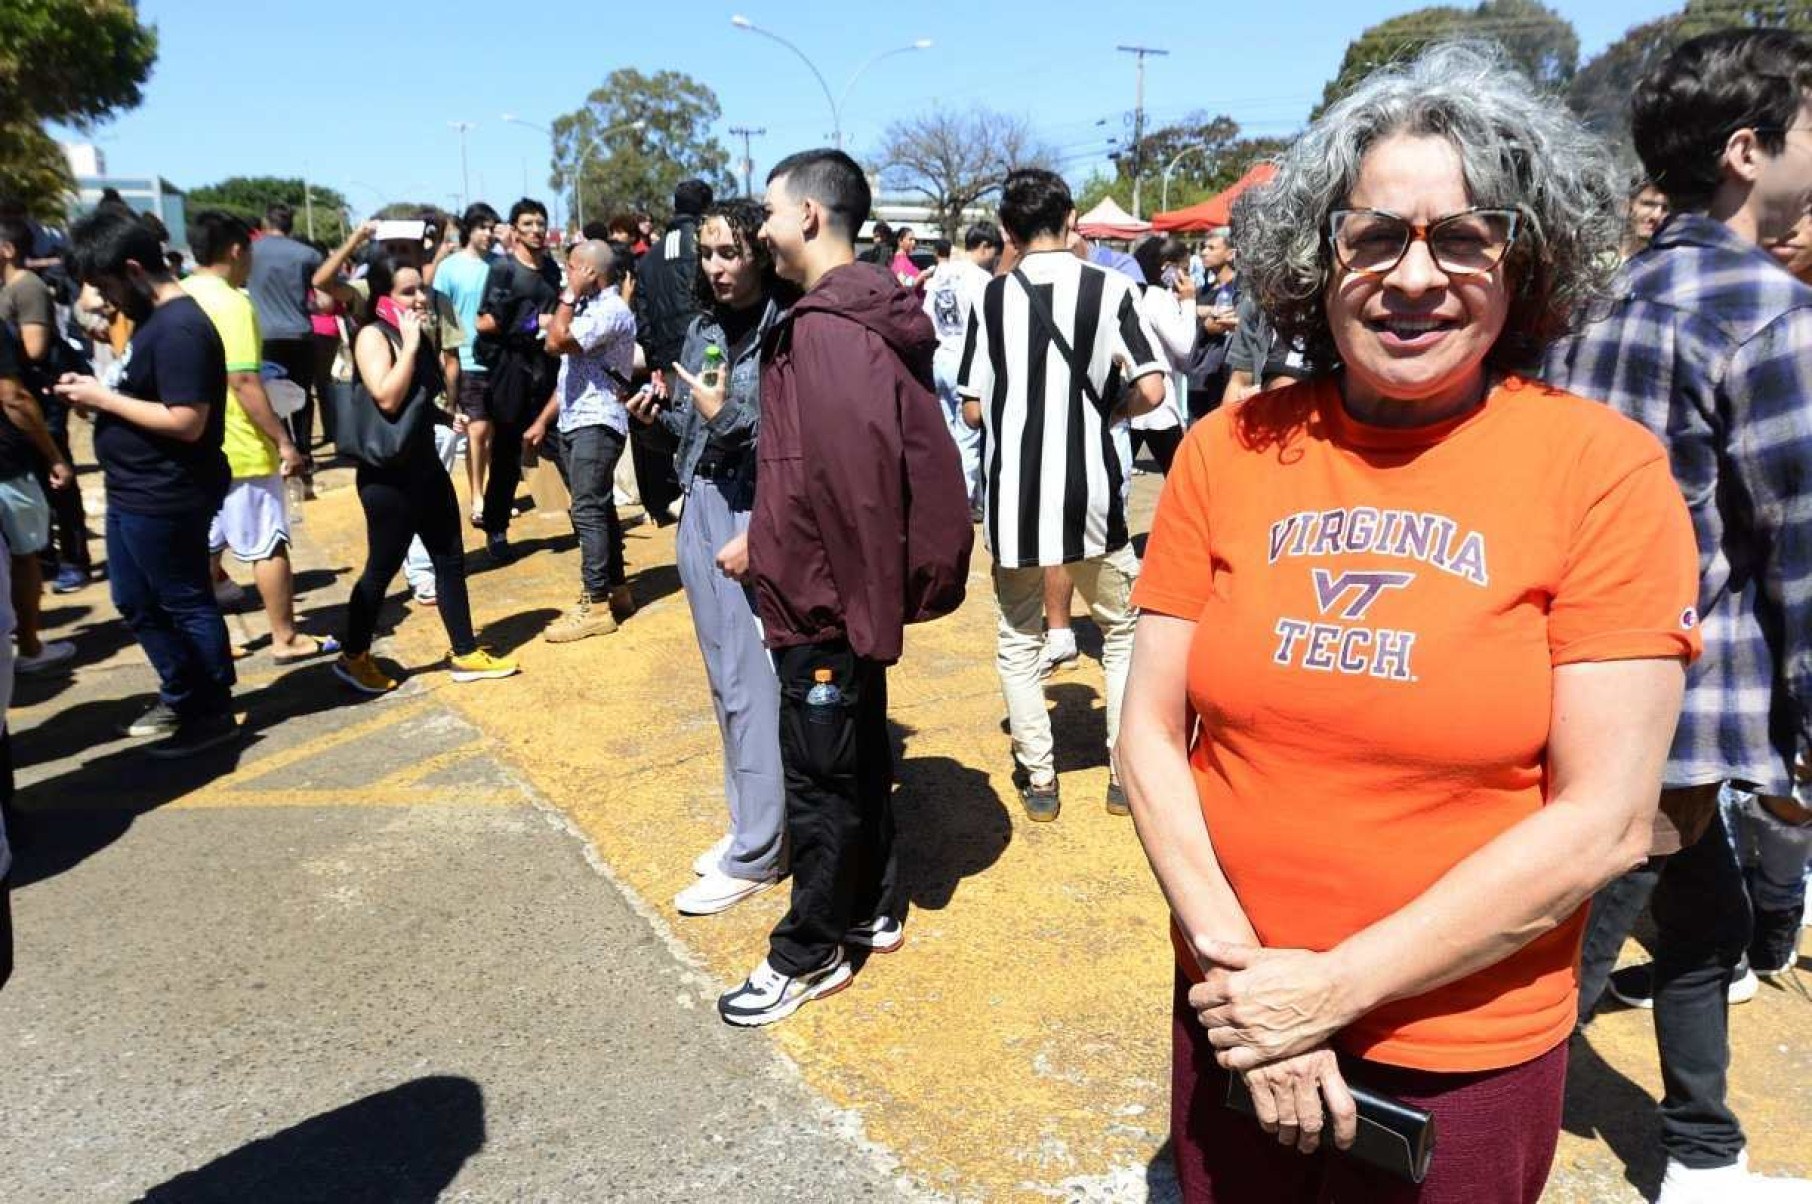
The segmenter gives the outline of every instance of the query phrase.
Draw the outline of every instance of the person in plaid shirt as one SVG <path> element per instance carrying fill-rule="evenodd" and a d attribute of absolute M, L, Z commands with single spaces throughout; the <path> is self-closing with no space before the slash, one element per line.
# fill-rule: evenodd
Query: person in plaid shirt
<path fill-rule="evenodd" d="M 1652 1007 L 1666 1091 L 1659 1109 L 1667 1165 L 1659 1204 L 1812 1198 L 1812 1182 L 1762 1178 L 1748 1173 L 1742 1129 L 1726 1102 L 1728 991 L 1749 973 L 1739 966 L 1751 937 L 1752 914 L 1716 799 L 1726 783 L 1790 802 L 1796 780 L 1807 777 L 1812 734 L 1812 290 L 1788 275 L 1760 245 L 1785 238 L 1812 200 L 1812 40 L 1781 30 L 1732 30 L 1699 37 L 1681 45 L 1640 83 L 1633 98 L 1633 136 L 1644 166 L 1671 202 L 1675 214 L 1623 269 L 1608 299 L 1548 355 L 1546 378 L 1558 387 L 1607 402 L 1661 436 L 1693 517 L 1701 556 L 1699 613 L 1705 652 L 1690 671 L 1683 712 L 1670 753 L 1650 861 L 1604 889 L 1594 900 L 1581 971 L 1582 1024 L 1606 987 L 1624 1001 Z M 1658 938 L 1653 965 L 1608 974 L 1643 903 L 1651 902 Z"/>

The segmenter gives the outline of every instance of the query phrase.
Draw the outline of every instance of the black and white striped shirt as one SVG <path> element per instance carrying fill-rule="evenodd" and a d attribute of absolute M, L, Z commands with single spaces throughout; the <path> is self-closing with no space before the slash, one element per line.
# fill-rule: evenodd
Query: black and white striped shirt
<path fill-rule="evenodd" d="M 981 403 L 984 435 L 985 537 L 998 565 L 1009 568 L 1057 565 L 1106 555 L 1128 544 L 1123 466 L 1115 445 L 1110 412 L 1129 380 L 1168 369 L 1138 305 L 1137 287 L 1128 277 L 1084 261 L 1065 250 L 1027 254 L 1018 268 L 1040 294 L 1094 388 L 1099 404 L 1091 400 L 1013 274 L 992 279 L 971 314 L 959 377 L 958 393 Z"/>

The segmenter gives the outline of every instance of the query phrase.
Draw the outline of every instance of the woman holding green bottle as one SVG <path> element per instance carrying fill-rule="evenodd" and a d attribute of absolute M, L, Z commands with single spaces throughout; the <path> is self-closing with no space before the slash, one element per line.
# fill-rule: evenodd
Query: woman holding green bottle
<path fill-rule="evenodd" d="M 699 225 L 697 286 L 702 311 L 688 332 L 671 390 L 658 389 L 631 402 L 631 413 L 642 422 L 656 424 L 676 441 L 676 474 L 686 495 L 677 537 L 678 566 L 696 628 L 724 746 L 724 784 L 730 831 L 692 864 L 697 880 L 676 895 L 675 908 L 684 915 L 713 915 L 774 884 L 781 877 L 784 800 L 778 737 L 779 688 L 761 636 L 752 595 L 742 581 L 747 569 L 746 537 L 755 491 L 755 442 L 759 419 L 759 352 L 762 338 L 782 309 L 770 256 L 756 236 L 764 215 L 756 202 L 735 199 L 707 210 Z"/>

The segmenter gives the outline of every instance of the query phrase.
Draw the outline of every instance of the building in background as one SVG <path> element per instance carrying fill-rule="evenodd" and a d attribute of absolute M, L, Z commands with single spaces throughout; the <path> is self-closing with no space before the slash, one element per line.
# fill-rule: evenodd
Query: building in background
<path fill-rule="evenodd" d="M 71 219 L 93 210 L 109 187 L 118 192 L 122 200 L 137 210 L 156 214 L 169 230 L 171 248 L 187 250 L 185 194 L 161 176 L 114 176 L 108 174 L 104 153 L 92 144 L 62 143 L 62 148 L 77 186 L 77 193 L 68 213 Z"/>

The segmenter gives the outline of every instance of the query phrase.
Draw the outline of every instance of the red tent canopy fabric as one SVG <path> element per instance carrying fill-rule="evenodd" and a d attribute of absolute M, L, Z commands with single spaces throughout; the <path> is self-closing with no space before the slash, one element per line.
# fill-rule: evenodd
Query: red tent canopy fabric
<path fill-rule="evenodd" d="M 1152 229 L 1160 232 L 1183 231 L 1205 231 L 1230 224 L 1231 206 L 1237 197 L 1251 187 L 1268 182 L 1276 175 L 1275 164 L 1262 162 L 1255 165 L 1231 186 L 1214 197 L 1183 209 L 1158 213 L 1152 218 Z"/>

